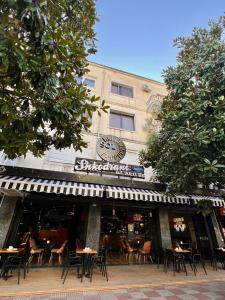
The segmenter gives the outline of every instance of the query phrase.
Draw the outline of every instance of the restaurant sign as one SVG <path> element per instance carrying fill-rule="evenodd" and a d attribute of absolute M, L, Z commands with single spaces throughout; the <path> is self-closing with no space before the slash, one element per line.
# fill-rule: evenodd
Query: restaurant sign
<path fill-rule="evenodd" d="M 144 168 L 141 166 L 126 164 L 115 163 L 97 160 L 82 158 L 76 158 L 74 167 L 74 171 L 84 172 L 91 173 L 95 173 L 108 174 L 127 177 L 141 178 L 144 179 Z"/>
<path fill-rule="evenodd" d="M 173 219 L 174 225 L 174 229 L 179 232 L 179 231 L 184 232 L 186 228 L 186 224 L 184 222 L 184 218 L 182 217 L 178 217 L 180 218 L 175 218 Z"/>

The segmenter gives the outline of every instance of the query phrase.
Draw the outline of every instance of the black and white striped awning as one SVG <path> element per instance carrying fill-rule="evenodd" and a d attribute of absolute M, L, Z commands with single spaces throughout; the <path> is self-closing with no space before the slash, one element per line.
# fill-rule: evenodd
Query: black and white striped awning
<path fill-rule="evenodd" d="M 40 192 L 71 195 L 77 196 L 80 195 L 82 196 L 101 197 L 103 196 L 103 189 L 102 185 L 95 184 L 81 183 L 74 182 L 70 181 L 66 181 L 52 180 L 32 178 L 23 177 L 9 176 L 0 176 L 0 188 L 8 190 L 13 189 L 11 190 L 16 190 L 30 192 Z"/>
<path fill-rule="evenodd" d="M 184 204 L 189 205 L 193 203 L 195 204 L 202 199 L 208 199 L 212 201 L 214 206 L 223 207 L 225 207 L 225 202 L 223 199 L 216 197 L 203 196 L 193 195 L 188 196 L 184 195 L 167 196 L 165 194 L 150 190 L 143 189 L 129 188 L 111 186 L 107 186 L 106 190 L 107 196 L 108 198 L 112 198 L 128 200 L 145 201 L 165 203 L 182 204 Z"/>
<path fill-rule="evenodd" d="M 37 178 L 20 177 L 16 176 L 6 176 L 0 175 L 0 191 L 15 191 L 38 192 L 61 194 L 78 196 L 103 197 L 103 191 L 106 191 L 106 197 L 110 198 L 126 200 L 143 201 L 164 203 L 179 204 L 189 205 L 193 203 L 195 204 L 202 199 L 208 199 L 212 201 L 214 206 L 219 207 L 225 207 L 225 202 L 223 199 L 216 197 L 203 196 L 195 195 L 182 195 L 168 196 L 162 193 L 155 191 L 146 189 L 130 188 L 111 186 L 104 186 L 99 184 L 81 183 L 71 181 L 39 179 Z"/>
<path fill-rule="evenodd" d="M 218 197 L 201 196 L 199 195 L 191 195 L 191 199 L 193 199 L 195 205 L 196 203 L 197 205 L 197 202 L 203 199 L 205 200 L 209 200 L 213 201 L 213 206 L 218 207 L 225 207 L 225 203 L 224 199 L 222 199 Z"/>

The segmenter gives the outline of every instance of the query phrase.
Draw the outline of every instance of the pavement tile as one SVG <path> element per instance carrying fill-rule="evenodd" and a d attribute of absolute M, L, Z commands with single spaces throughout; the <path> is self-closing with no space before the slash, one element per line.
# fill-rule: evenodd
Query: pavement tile
<path fill-rule="evenodd" d="M 195 295 L 185 294 L 183 295 L 179 295 L 179 298 L 183 300 L 195 300 L 197 299 L 193 296 Z"/>
<path fill-rule="evenodd" d="M 165 300 L 165 297 L 152 297 L 148 299 L 155 300 Z"/>
<path fill-rule="evenodd" d="M 107 300 L 105 299 L 110 300 L 118 300 L 118 298 L 116 294 L 108 293 L 100 293 L 99 295 L 99 299 L 103 300 Z"/>
<path fill-rule="evenodd" d="M 146 296 L 151 297 L 161 297 L 161 295 L 157 292 L 153 290 L 154 291 L 146 291 L 145 294 Z"/>
<path fill-rule="evenodd" d="M 130 288 L 129 291 L 130 293 L 134 292 L 138 292 L 141 291 L 137 288 Z"/>
<path fill-rule="evenodd" d="M 100 299 L 99 295 L 84 295 L 83 298 L 85 300 L 99 300 Z"/>
<path fill-rule="evenodd" d="M 116 294 L 117 299 L 120 300 L 127 300 L 131 299 L 129 294 L 127 293 L 123 293 L 119 294 Z"/>
<path fill-rule="evenodd" d="M 193 289 L 189 289 L 184 291 L 186 292 L 184 293 L 194 295 L 199 293 L 199 291 Z"/>
<path fill-rule="evenodd" d="M 157 290 L 157 294 L 158 293 L 162 296 L 166 297 L 170 296 L 174 296 L 174 294 L 169 290 L 164 289 L 160 290 Z"/>
<path fill-rule="evenodd" d="M 185 294 L 184 293 L 184 292 L 182 288 L 181 287 L 179 288 L 169 288 L 168 290 L 175 295 Z"/>
<path fill-rule="evenodd" d="M 207 288 L 199 286 L 195 288 L 194 289 L 201 293 L 207 292 L 208 291 Z"/>
<path fill-rule="evenodd" d="M 129 293 L 131 297 L 131 299 L 149 299 L 149 297 L 144 293 L 139 291 L 135 292 L 130 292 L 129 290 Z"/>
<path fill-rule="evenodd" d="M 77 294 L 71 294 L 67 295 L 67 296 L 66 300 L 83 300 L 83 294 L 81 293 Z"/>
<path fill-rule="evenodd" d="M 165 297 L 165 299 L 170 300 L 180 300 L 182 299 L 178 296 L 174 296 L 176 295 L 172 296 L 169 296 Z"/>
<path fill-rule="evenodd" d="M 205 294 L 207 293 L 198 293 L 193 296 L 196 300 L 197 299 L 202 300 L 209 299 L 211 298 L 207 295 Z"/>

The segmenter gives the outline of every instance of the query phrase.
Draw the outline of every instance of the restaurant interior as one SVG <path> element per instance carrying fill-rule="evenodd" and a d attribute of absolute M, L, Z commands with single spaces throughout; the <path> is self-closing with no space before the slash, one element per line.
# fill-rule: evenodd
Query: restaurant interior
<path fill-rule="evenodd" d="M 85 246 L 88 218 L 88 209 L 89 205 L 88 201 L 77 202 L 66 200 L 62 197 L 51 199 L 30 197 L 22 202 L 17 211 L 13 226 L 9 243 L 15 247 L 27 246 L 31 248 L 30 263 L 31 266 L 57 266 L 62 264 L 65 257 L 67 249 L 84 248 Z M 148 208 L 138 207 L 128 207 L 128 205 L 119 206 L 118 204 L 110 203 L 102 206 L 101 215 L 101 224 L 99 246 L 107 249 L 107 260 L 109 264 L 122 264 L 147 262 L 151 261 L 150 254 L 152 251 L 152 240 L 154 239 L 155 223 L 153 219 L 155 215 L 155 211 Z"/>
<path fill-rule="evenodd" d="M 22 208 L 17 213 L 17 217 L 14 223 L 15 224 L 12 236 L 14 235 L 13 247 L 29 247 L 31 255 L 30 260 L 31 265 L 39 265 L 43 266 L 52 265 L 56 266 L 62 263 L 68 249 L 82 248 L 85 246 L 86 232 L 88 213 L 88 207 L 87 203 L 78 204 L 68 202 L 42 201 L 27 201 L 22 204 Z"/>
<path fill-rule="evenodd" d="M 111 206 L 103 206 L 101 216 L 101 228 L 100 245 L 107 249 L 108 257 L 108 262 L 112 264 L 119 264 L 138 263 L 147 262 L 151 260 L 152 246 L 152 240 L 154 228 L 153 221 L 153 211 L 148 208 L 110 205 Z M 141 256 L 143 250 L 145 254 L 145 261 Z"/>

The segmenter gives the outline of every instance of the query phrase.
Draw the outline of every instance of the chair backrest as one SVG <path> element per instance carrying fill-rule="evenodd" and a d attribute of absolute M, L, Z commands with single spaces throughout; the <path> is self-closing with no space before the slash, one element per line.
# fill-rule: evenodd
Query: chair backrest
<path fill-rule="evenodd" d="M 76 241 L 76 248 L 78 249 L 82 249 L 83 247 L 83 246 L 79 238 L 77 238 Z"/>
<path fill-rule="evenodd" d="M 143 246 L 142 250 L 148 253 L 152 252 L 151 251 L 151 246 L 152 242 L 150 241 L 145 241 L 144 245 Z"/>
<path fill-rule="evenodd" d="M 32 237 L 31 236 L 29 241 L 30 245 L 30 248 L 34 250 L 38 249 L 38 247 L 34 238 Z"/>
<path fill-rule="evenodd" d="M 68 242 L 68 240 L 65 240 L 59 249 L 60 252 L 63 252 Z"/>
<path fill-rule="evenodd" d="M 129 243 L 125 238 L 124 241 L 123 239 L 126 249 L 126 251 L 131 252 L 133 250 Z"/>

